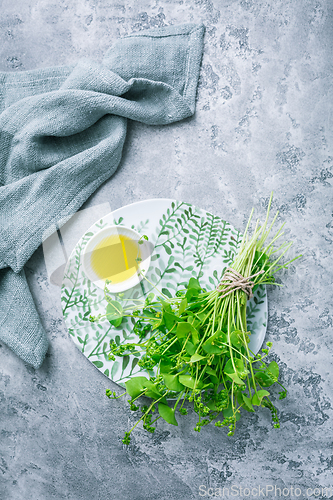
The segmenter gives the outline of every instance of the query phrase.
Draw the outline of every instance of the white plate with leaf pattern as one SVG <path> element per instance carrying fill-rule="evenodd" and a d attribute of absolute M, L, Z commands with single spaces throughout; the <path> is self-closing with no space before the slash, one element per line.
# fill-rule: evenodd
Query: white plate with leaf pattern
<path fill-rule="evenodd" d="M 66 265 L 61 294 L 63 316 L 72 339 L 81 352 L 105 375 L 117 383 L 123 386 L 128 379 L 135 375 L 148 373 L 138 366 L 139 355 L 130 355 L 113 361 L 108 359 L 110 341 L 113 340 L 119 345 L 136 340 L 136 334 L 132 333 L 134 318 L 124 317 L 120 327 L 114 327 L 106 319 L 90 323 L 89 316 L 105 315 L 107 303 L 102 290 L 86 277 L 82 268 L 82 257 L 85 247 L 96 234 L 106 227 L 117 225 L 131 228 L 141 235 L 147 235 L 154 247 L 149 268 L 146 274 L 149 281 L 167 296 L 173 296 L 192 277 L 198 277 L 202 287 L 208 290 L 216 289 L 225 268 L 231 264 L 241 240 L 241 233 L 221 218 L 188 203 L 166 199 L 154 199 L 139 202 L 119 208 L 96 222 L 81 238 L 74 249 Z M 247 306 L 247 326 L 251 332 L 250 349 L 256 354 L 259 350 L 265 338 L 267 315 L 267 298 L 265 286 L 259 286 Z M 138 285 L 124 292 L 122 297 L 115 295 L 115 300 L 129 304 L 131 299 L 143 298 L 153 290 L 146 280 L 142 280 Z"/>

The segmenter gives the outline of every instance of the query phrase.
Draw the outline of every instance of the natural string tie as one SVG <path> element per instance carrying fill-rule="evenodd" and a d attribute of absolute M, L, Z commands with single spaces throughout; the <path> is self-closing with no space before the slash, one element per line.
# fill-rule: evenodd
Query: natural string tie
<path fill-rule="evenodd" d="M 253 296 L 252 290 L 255 283 L 251 279 L 265 272 L 262 270 L 248 277 L 244 277 L 239 273 L 232 268 L 228 267 L 226 270 L 217 288 L 218 291 L 224 294 L 219 298 L 222 298 L 237 290 L 241 290 L 247 294 L 249 299 Z"/>

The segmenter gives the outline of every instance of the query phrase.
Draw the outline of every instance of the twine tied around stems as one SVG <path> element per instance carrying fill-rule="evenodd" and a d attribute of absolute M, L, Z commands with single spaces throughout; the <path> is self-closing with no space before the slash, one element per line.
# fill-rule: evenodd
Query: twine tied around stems
<path fill-rule="evenodd" d="M 252 290 L 255 283 L 251 279 L 265 272 L 262 270 L 248 277 L 244 277 L 239 273 L 232 268 L 228 267 L 225 272 L 219 284 L 216 289 L 223 294 L 220 298 L 222 298 L 237 290 L 241 290 L 246 293 L 249 299 L 253 296 Z M 223 287 L 222 289 L 219 287 Z"/>

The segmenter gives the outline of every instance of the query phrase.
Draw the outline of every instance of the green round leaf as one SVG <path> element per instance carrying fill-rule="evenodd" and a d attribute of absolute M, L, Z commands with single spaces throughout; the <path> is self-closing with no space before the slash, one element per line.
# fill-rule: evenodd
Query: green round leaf
<path fill-rule="evenodd" d="M 271 378 L 269 373 L 267 372 L 269 371 L 261 372 L 263 371 L 259 371 L 255 373 L 255 378 L 259 381 L 262 386 L 267 387 L 271 386 L 274 382 L 275 381 Z"/>
<path fill-rule="evenodd" d="M 244 345 L 242 339 L 242 332 L 238 330 L 236 330 L 232 332 L 230 336 L 230 340 L 232 345 L 239 349 L 241 347 Z"/>
<path fill-rule="evenodd" d="M 195 351 L 195 347 L 192 342 L 188 341 L 187 340 L 185 347 L 186 352 L 191 356 L 194 355 Z"/>
<path fill-rule="evenodd" d="M 244 381 L 241 379 L 239 377 L 236 373 L 227 373 L 226 375 L 232 379 L 234 383 L 235 382 L 238 385 L 245 385 Z"/>
<path fill-rule="evenodd" d="M 211 341 L 207 341 L 209 342 L 205 342 L 202 346 L 203 350 L 208 354 L 221 354 L 223 351 L 223 349 L 217 346 L 212 344 Z"/>
<path fill-rule="evenodd" d="M 205 357 L 197 353 L 196 353 L 194 354 L 193 354 L 190 360 L 191 363 L 194 363 L 202 360 L 206 358 Z"/>
<path fill-rule="evenodd" d="M 233 361 L 233 363 L 231 359 L 226 363 L 224 370 L 224 372 L 228 374 L 233 373 L 235 373 L 244 372 L 245 368 L 244 369 L 244 364 L 241 358 L 234 358 Z"/>
<path fill-rule="evenodd" d="M 127 392 L 132 398 L 135 398 L 141 394 L 145 389 L 145 385 L 144 384 L 149 380 L 145 377 L 139 376 L 138 377 L 134 377 L 127 381 L 125 384 Z"/>
<path fill-rule="evenodd" d="M 180 392 L 184 389 L 184 385 L 181 384 L 179 380 L 178 375 L 173 375 L 166 373 L 163 374 L 163 379 L 166 387 L 172 391 L 179 392 Z"/>
<path fill-rule="evenodd" d="M 179 322 L 177 326 L 176 334 L 179 339 L 182 338 L 186 337 L 192 330 L 192 325 L 186 322 Z"/>
<path fill-rule="evenodd" d="M 123 316 L 123 309 L 120 303 L 116 301 L 110 300 L 109 299 L 106 309 L 106 316 L 110 323 L 114 325 L 115 326 L 119 326 L 122 320 Z"/>
<path fill-rule="evenodd" d="M 249 411 L 253 412 L 254 410 L 252 403 L 250 398 L 243 393 L 242 394 L 242 398 L 244 402 L 244 408 Z"/>
<path fill-rule="evenodd" d="M 149 397 L 153 399 L 157 399 L 161 398 L 162 395 L 157 388 L 156 384 L 154 384 L 151 380 L 147 380 L 143 382 L 144 387 L 148 389 L 149 390 L 145 392 L 145 396 Z"/>
<path fill-rule="evenodd" d="M 277 379 L 279 376 L 279 368 L 278 364 L 274 361 L 272 361 L 268 366 L 268 371 L 272 373 L 272 375 L 276 377 Z"/>
<path fill-rule="evenodd" d="M 158 410 L 161 417 L 168 423 L 173 425 L 178 426 L 178 424 L 175 418 L 175 411 L 167 405 L 160 403 L 158 403 Z"/>
<path fill-rule="evenodd" d="M 252 400 L 252 404 L 258 406 L 260 406 L 262 400 L 265 396 L 269 396 L 270 394 L 268 391 L 264 390 L 260 390 L 255 394 L 253 395 Z"/>
<path fill-rule="evenodd" d="M 181 301 L 178 312 L 179 316 L 184 313 L 185 310 L 187 306 L 187 299 L 185 298 Z"/>
<path fill-rule="evenodd" d="M 160 363 L 160 373 L 162 374 L 166 374 L 170 372 L 173 366 L 173 364 L 168 360 L 161 360 Z"/>
<path fill-rule="evenodd" d="M 180 383 L 187 387 L 194 389 L 195 387 L 195 378 L 190 375 L 180 375 L 179 378 Z M 196 385 L 197 388 L 201 388 L 203 384 L 201 383 L 203 382 L 198 382 L 200 383 Z"/>

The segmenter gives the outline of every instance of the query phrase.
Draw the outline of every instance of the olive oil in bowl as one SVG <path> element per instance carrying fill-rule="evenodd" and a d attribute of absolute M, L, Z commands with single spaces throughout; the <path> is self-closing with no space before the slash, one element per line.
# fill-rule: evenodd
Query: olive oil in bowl
<path fill-rule="evenodd" d="M 127 280 L 133 276 L 137 271 L 141 257 L 140 244 L 128 236 L 121 234 L 116 234 L 107 237 L 97 244 L 91 255 L 91 266 L 98 278 L 104 280 L 109 279 L 111 283 L 116 284 Z"/>
<path fill-rule="evenodd" d="M 133 287 L 138 284 L 148 269 L 150 264 L 150 257 L 153 247 L 150 243 L 143 239 L 139 233 L 125 226 L 109 226 L 97 232 L 89 241 L 83 252 L 82 264 L 84 273 L 95 285 L 103 289 L 105 285 L 105 280 L 109 280 L 108 289 L 111 293 L 118 293 Z"/>

